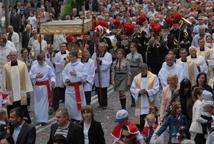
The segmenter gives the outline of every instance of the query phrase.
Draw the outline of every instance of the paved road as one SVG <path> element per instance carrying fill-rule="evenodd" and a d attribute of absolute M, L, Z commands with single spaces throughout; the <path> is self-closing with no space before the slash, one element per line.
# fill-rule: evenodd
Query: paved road
<path fill-rule="evenodd" d="M 108 102 L 108 108 L 105 110 L 98 108 L 98 104 L 96 99 L 95 98 L 93 102 L 92 100 L 92 105 L 94 109 L 95 118 L 96 120 L 101 122 L 103 127 L 104 132 L 105 134 L 106 144 L 111 144 L 112 142 L 111 131 L 112 127 L 114 124 L 114 118 L 117 111 L 118 110 L 120 109 L 120 105 L 119 101 L 118 94 L 111 89 L 109 91 L 108 97 L 109 95 Z M 50 127 L 50 125 L 49 125 L 45 127 L 39 127 L 37 130 L 37 135 L 36 144 L 46 144 L 47 141 L 49 137 Z M 130 108 L 130 98 L 128 94 L 127 95 L 129 101 L 127 103 L 128 110 L 131 114 L 132 116 L 133 112 L 133 109 Z M 54 118 L 51 119 L 54 120 Z M 52 122 L 54 122 L 53 120 Z"/>

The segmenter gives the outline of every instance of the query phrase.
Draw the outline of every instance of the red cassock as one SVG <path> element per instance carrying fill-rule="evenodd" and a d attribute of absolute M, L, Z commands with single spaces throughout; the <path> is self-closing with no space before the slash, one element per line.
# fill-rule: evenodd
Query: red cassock
<path fill-rule="evenodd" d="M 129 120 L 128 120 L 126 124 L 127 128 L 128 128 L 128 132 L 131 134 L 138 134 L 139 132 L 139 131 L 136 125 L 133 121 Z M 117 123 L 114 127 L 112 131 L 112 136 L 119 139 L 121 137 L 122 129 L 123 125 L 122 125 L 119 123 Z"/>

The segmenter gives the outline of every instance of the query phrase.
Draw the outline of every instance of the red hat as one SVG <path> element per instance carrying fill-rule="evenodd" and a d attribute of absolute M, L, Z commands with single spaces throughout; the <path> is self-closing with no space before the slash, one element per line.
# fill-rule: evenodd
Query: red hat
<path fill-rule="evenodd" d="M 118 26 L 122 25 L 121 24 L 121 21 L 118 19 L 114 19 L 113 21 L 113 25 Z"/>
<path fill-rule="evenodd" d="M 99 19 L 95 21 L 95 27 L 100 25 L 101 26 L 106 27 L 107 29 L 108 25 L 108 22 L 104 20 L 100 19 Z"/>
<path fill-rule="evenodd" d="M 73 41 L 73 37 L 71 33 L 68 33 L 66 37 L 66 40 L 68 43 L 72 43 Z"/>
<path fill-rule="evenodd" d="M 142 15 L 138 17 L 138 22 L 141 24 L 145 22 L 146 20 L 146 18 L 144 14 L 142 14 Z"/>
<path fill-rule="evenodd" d="M 130 32 L 130 33 L 134 31 L 135 25 L 134 24 L 130 22 L 125 22 L 127 23 L 124 23 L 123 27 L 125 31 Z"/>
<path fill-rule="evenodd" d="M 177 12 L 176 12 L 174 16 L 175 18 L 175 20 L 180 21 L 182 17 L 181 13 Z"/>
<path fill-rule="evenodd" d="M 174 17 L 172 16 L 167 16 L 165 20 L 166 21 L 166 25 L 167 23 L 170 27 L 171 26 L 173 25 Z"/>
<path fill-rule="evenodd" d="M 154 23 L 152 27 L 151 27 L 153 32 L 158 33 L 160 32 L 161 28 L 160 24 L 159 23 L 155 23 L 155 25 Z"/>

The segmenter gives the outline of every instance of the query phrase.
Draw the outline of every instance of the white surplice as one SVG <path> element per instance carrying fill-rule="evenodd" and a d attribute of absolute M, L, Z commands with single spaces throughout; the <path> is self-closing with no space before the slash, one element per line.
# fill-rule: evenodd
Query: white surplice
<path fill-rule="evenodd" d="M 40 42 L 38 40 L 34 40 L 36 41 L 33 41 L 32 46 L 31 53 L 34 58 L 36 58 L 39 53 L 40 55 Z M 41 45 L 41 49 L 42 51 L 46 51 L 47 43 L 45 40 L 42 40 Z"/>
<path fill-rule="evenodd" d="M 19 43 L 20 39 L 19 36 L 17 32 L 13 32 L 11 39 L 11 42 L 13 42 L 17 51 L 19 52 L 20 50 L 20 41 Z M 9 33 L 6 34 L 9 35 Z"/>
<path fill-rule="evenodd" d="M 99 84 L 99 80 L 97 71 L 95 74 L 95 86 L 97 87 L 103 87 L 101 88 L 109 87 L 110 81 L 110 70 L 112 62 L 112 55 L 108 52 L 106 52 L 104 56 L 105 57 L 98 57 L 102 62 L 101 61 L 100 69 L 100 73 L 101 77 L 100 75 L 101 86 Z M 92 56 L 93 61 L 94 59 L 95 65 L 95 69 L 97 69 L 97 63 L 96 59 L 97 57 L 95 52 Z"/>
<path fill-rule="evenodd" d="M 39 86 L 35 85 L 34 86 L 34 108 L 35 116 L 37 120 L 37 122 L 43 122 L 47 123 L 48 121 L 48 109 L 49 105 L 48 100 L 48 90 L 46 86 L 44 85 Z M 45 63 L 42 65 L 37 64 L 39 63 L 34 63 L 36 64 L 32 65 L 30 72 L 30 76 L 34 84 L 38 81 L 43 81 L 47 80 L 52 82 L 50 83 L 55 83 L 55 75 L 51 67 Z M 41 78 L 36 78 L 37 73 L 42 73 L 43 75 L 43 77 Z"/>
<path fill-rule="evenodd" d="M 136 84 L 135 82 L 137 77 L 135 77 L 133 81 L 131 86 L 130 91 L 135 100 L 137 100 L 139 95 L 139 91 L 142 89 L 146 89 L 148 93 L 149 97 L 149 99 L 148 98 L 146 95 L 141 95 L 140 99 L 141 105 L 140 113 L 141 115 L 146 114 L 150 113 L 149 112 L 149 100 L 150 98 L 150 101 L 153 101 L 156 96 L 157 92 L 158 94 L 159 88 L 159 81 L 157 76 L 155 75 L 154 74 L 154 79 L 153 84 L 151 89 L 148 89 L 147 86 L 147 77 L 141 78 L 141 89 L 137 88 Z"/>
<path fill-rule="evenodd" d="M 75 83 L 75 82 L 79 82 L 83 80 L 86 80 L 86 75 L 84 69 L 84 64 L 79 61 L 77 61 L 73 63 L 68 63 L 64 69 L 62 73 L 62 75 L 64 83 L 65 83 L 66 80 L 70 80 L 70 82 Z M 76 99 L 75 90 L 73 86 L 66 86 L 65 95 L 65 106 L 68 110 L 70 118 L 76 120 L 82 120 L 81 111 L 78 110 L 77 107 Z M 80 88 L 81 106 L 85 106 L 86 104 L 85 96 L 84 94 L 83 85 L 80 85 L 79 88 Z M 71 70 L 72 71 L 75 70 L 76 72 L 76 76 L 70 74 Z"/>
<path fill-rule="evenodd" d="M 195 58 L 190 57 L 192 56 L 188 56 L 187 59 L 191 59 L 198 67 L 199 65 L 200 71 L 201 72 L 208 73 L 208 66 L 204 57 L 200 55 L 196 55 L 198 56 Z"/>
<path fill-rule="evenodd" d="M 94 62 L 93 60 L 89 58 L 87 62 L 83 62 L 84 66 L 84 71 L 86 71 L 86 75 L 87 75 L 86 79 L 86 83 L 83 85 L 84 89 L 84 91 L 92 91 L 93 83 L 94 85 L 95 71 L 95 67 Z"/>
<path fill-rule="evenodd" d="M 179 58 L 176 63 L 183 69 L 183 74 L 184 78 L 186 78 L 190 79 L 189 72 L 190 70 L 189 69 L 188 62 L 183 62 L 182 63 L 181 58 Z M 197 66 L 193 61 L 193 69 L 195 81 L 196 81 L 197 76 L 199 72 L 197 68 Z M 191 59 L 187 59 L 187 61 L 191 61 Z"/>
<path fill-rule="evenodd" d="M 65 64 L 66 60 L 65 62 L 66 57 L 70 54 L 68 53 L 70 52 L 66 51 L 66 54 L 62 54 L 61 52 L 56 53 L 55 58 L 55 63 L 54 61 L 55 65 L 56 79 L 56 87 L 62 87 L 60 88 L 64 87 L 63 79 L 62 76 L 62 72 L 65 67 Z"/>
<path fill-rule="evenodd" d="M 6 82 L 7 78 L 6 74 L 3 71 L 3 76 L 4 80 L 2 81 L 3 83 L 3 87 L 2 89 L 7 91 L 9 96 L 12 96 L 13 98 L 13 102 L 19 101 L 21 100 L 21 96 L 27 95 L 25 94 L 28 92 L 32 92 L 33 90 L 32 85 L 26 64 L 23 62 L 19 60 L 17 60 L 18 66 L 17 64 L 17 66 L 11 66 L 11 63 L 12 62 L 8 62 L 9 67 L 10 65 L 11 67 L 11 71 L 10 73 L 11 77 L 12 91 L 7 90 L 6 86 Z M 20 80 L 20 73 L 18 65 L 20 65 L 24 65 L 24 70 L 25 76 L 24 74 L 25 78 L 24 77 L 25 81 L 26 82 L 24 82 L 26 90 L 25 88 L 24 92 L 22 89 L 21 91 Z"/>
<path fill-rule="evenodd" d="M 171 65 L 173 66 L 168 66 L 167 64 L 163 64 L 161 69 L 160 70 L 158 74 L 158 76 L 160 80 L 161 86 L 164 87 L 167 85 L 167 79 L 169 74 L 176 74 L 178 77 L 179 82 L 180 82 L 184 79 L 183 70 L 179 65 L 175 64 Z"/>

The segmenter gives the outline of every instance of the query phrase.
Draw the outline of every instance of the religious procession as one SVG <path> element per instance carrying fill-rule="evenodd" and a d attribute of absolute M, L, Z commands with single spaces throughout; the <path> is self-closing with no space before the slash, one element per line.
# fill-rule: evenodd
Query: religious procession
<path fill-rule="evenodd" d="M 208 0 L 19 0 L 15 1 L 2 0 L 0 11 L 0 144 L 214 144 L 214 0 Z"/>

